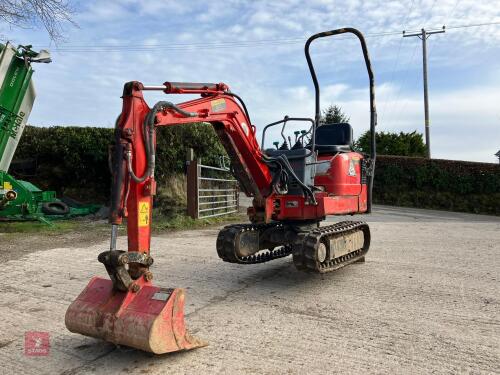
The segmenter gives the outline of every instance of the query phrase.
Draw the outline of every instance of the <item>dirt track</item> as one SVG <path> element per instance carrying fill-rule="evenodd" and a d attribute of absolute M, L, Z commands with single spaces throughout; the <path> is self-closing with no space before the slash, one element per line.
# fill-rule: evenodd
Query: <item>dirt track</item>
<path fill-rule="evenodd" d="M 261 265 L 240 266 L 221 263 L 215 253 L 216 229 L 180 232 L 153 238 L 155 283 L 168 287 L 183 287 L 187 289 L 187 323 L 193 333 L 210 342 L 209 346 L 195 351 L 161 356 L 156 356 L 112 345 L 70 333 L 64 329 L 64 311 L 71 301 L 83 288 L 92 274 L 105 275 L 104 270 L 96 260 L 97 253 L 106 248 L 107 242 L 85 248 L 57 248 L 36 252 L 4 264 L 4 276 L 0 282 L 2 297 L 0 304 L 0 373 L 51 374 L 113 374 L 122 371 L 139 374 L 254 373 L 443 373 L 494 373 L 499 371 L 500 355 L 500 218 L 377 207 L 378 212 L 369 219 L 372 232 L 372 247 L 364 264 L 356 264 L 324 276 L 305 274 L 296 271 L 288 258 Z M 51 336 L 51 355 L 44 357 L 26 357 L 23 352 L 24 332 L 32 330 L 49 332 Z"/>

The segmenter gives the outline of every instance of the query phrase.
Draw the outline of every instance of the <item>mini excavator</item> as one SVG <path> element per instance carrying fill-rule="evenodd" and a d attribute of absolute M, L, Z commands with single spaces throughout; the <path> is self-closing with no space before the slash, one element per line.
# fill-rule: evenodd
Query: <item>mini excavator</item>
<path fill-rule="evenodd" d="M 252 207 L 248 208 L 249 224 L 228 225 L 219 232 L 216 245 L 218 256 L 225 262 L 244 264 L 262 263 L 291 255 L 296 269 L 319 273 L 329 272 L 354 262 L 363 262 L 370 245 L 369 225 L 361 221 L 345 221 L 326 226 L 318 225 L 328 215 L 351 215 L 371 212 L 375 160 L 376 156 L 375 138 L 376 114 L 373 73 L 363 34 L 354 28 L 343 28 L 312 35 L 305 44 L 305 55 L 315 88 L 315 118 L 287 117 L 264 127 L 261 144 L 263 149 L 267 130 L 274 126 L 281 127 L 282 134 L 290 121 L 304 122 L 309 130 L 296 135 L 294 144 L 285 137 L 280 147 L 261 150 L 244 101 L 223 83 L 201 83 L 167 82 L 159 86 L 148 86 L 136 81 L 125 83 L 122 112 L 117 121 L 111 161 L 113 179 L 110 218 L 112 226 L 110 250 L 101 253 L 97 259 L 105 266 L 110 278 L 94 277 L 67 310 L 65 322 L 70 331 L 158 354 L 196 348 L 206 344 L 187 333 L 184 322 L 184 291 L 153 286 L 150 268 L 153 262 L 150 252 L 152 200 L 156 190 L 155 177 L 155 132 L 158 127 L 203 122 L 212 124 L 231 161 L 232 170 L 245 194 L 253 198 Z M 369 156 L 352 150 L 353 133 L 349 123 L 320 124 L 320 89 L 309 51 L 314 39 L 350 33 L 359 38 L 369 78 L 371 148 Z M 150 108 L 142 97 L 145 90 L 158 90 L 168 94 L 199 94 L 200 98 L 176 104 L 162 100 Z M 117 227 L 127 217 L 128 251 L 116 249 Z"/>

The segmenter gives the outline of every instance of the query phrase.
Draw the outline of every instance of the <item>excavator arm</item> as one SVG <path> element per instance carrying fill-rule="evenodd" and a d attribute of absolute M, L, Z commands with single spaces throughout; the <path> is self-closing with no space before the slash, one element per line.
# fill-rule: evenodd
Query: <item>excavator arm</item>
<path fill-rule="evenodd" d="M 110 221 L 114 228 L 112 238 L 116 239 L 116 226 L 122 222 L 123 217 L 127 217 L 129 250 L 149 253 L 152 198 L 156 191 L 156 183 L 154 178 L 156 129 L 160 127 L 204 122 L 212 124 L 222 143 L 231 159 L 236 177 L 247 195 L 254 197 L 256 202 L 261 202 L 271 193 L 272 179 L 269 169 L 263 160 L 263 155 L 256 138 L 255 128 L 250 122 L 249 116 L 246 111 L 237 101 L 238 97 L 231 93 L 225 84 L 199 83 L 180 83 L 166 82 L 161 86 L 145 86 L 139 82 L 130 82 L 124 85 L 122 112 L 118 119 L 115 131 L 115 146 L 113 158 L 113 179 Z M 201 94 L 201 98 L 181 103 L 177 105 L 166 101 L 160 101 L 150 109 L 143 97 L 144 90 L 161 90 L 168 94 Z"/>

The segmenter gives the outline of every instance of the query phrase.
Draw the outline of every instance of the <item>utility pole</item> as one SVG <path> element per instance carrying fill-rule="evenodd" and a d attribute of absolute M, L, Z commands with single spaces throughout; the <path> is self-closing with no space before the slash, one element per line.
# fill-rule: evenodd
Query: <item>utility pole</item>
<path fill-rule="evenodd" d="M 427 64 L 427 39 L 430 35 L 438 33 L 445 33 L 445 25 L 441 30 L 427 31 L 422 27 L 421 32 L 417 33 L 407 34 L 403 30 L 403 37 L 411 37 L 415 36 L 419 37 L 422 41 L 423 70 L 424 101 L 425 125 L 425 136 L 426 146 L 427 158 L 431 158 L 430 133 L 429 125 L 430 125 L 429 115 L 428 94 Z"/>

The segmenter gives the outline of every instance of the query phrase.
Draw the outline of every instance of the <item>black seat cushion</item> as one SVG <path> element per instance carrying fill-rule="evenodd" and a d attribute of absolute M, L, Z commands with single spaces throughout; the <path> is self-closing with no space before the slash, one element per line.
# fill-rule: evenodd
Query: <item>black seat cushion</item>
<path fill-rule="evenodd" d="M 332 124 L 327 124 L 319 126 L 316 130 L 315 141 L 315 148 L 319 155 L 340 152 L 348 152 L 352 151 L 353 135 L 353 131 L 351 125 L 347 123 L 336 123 Z"/>

